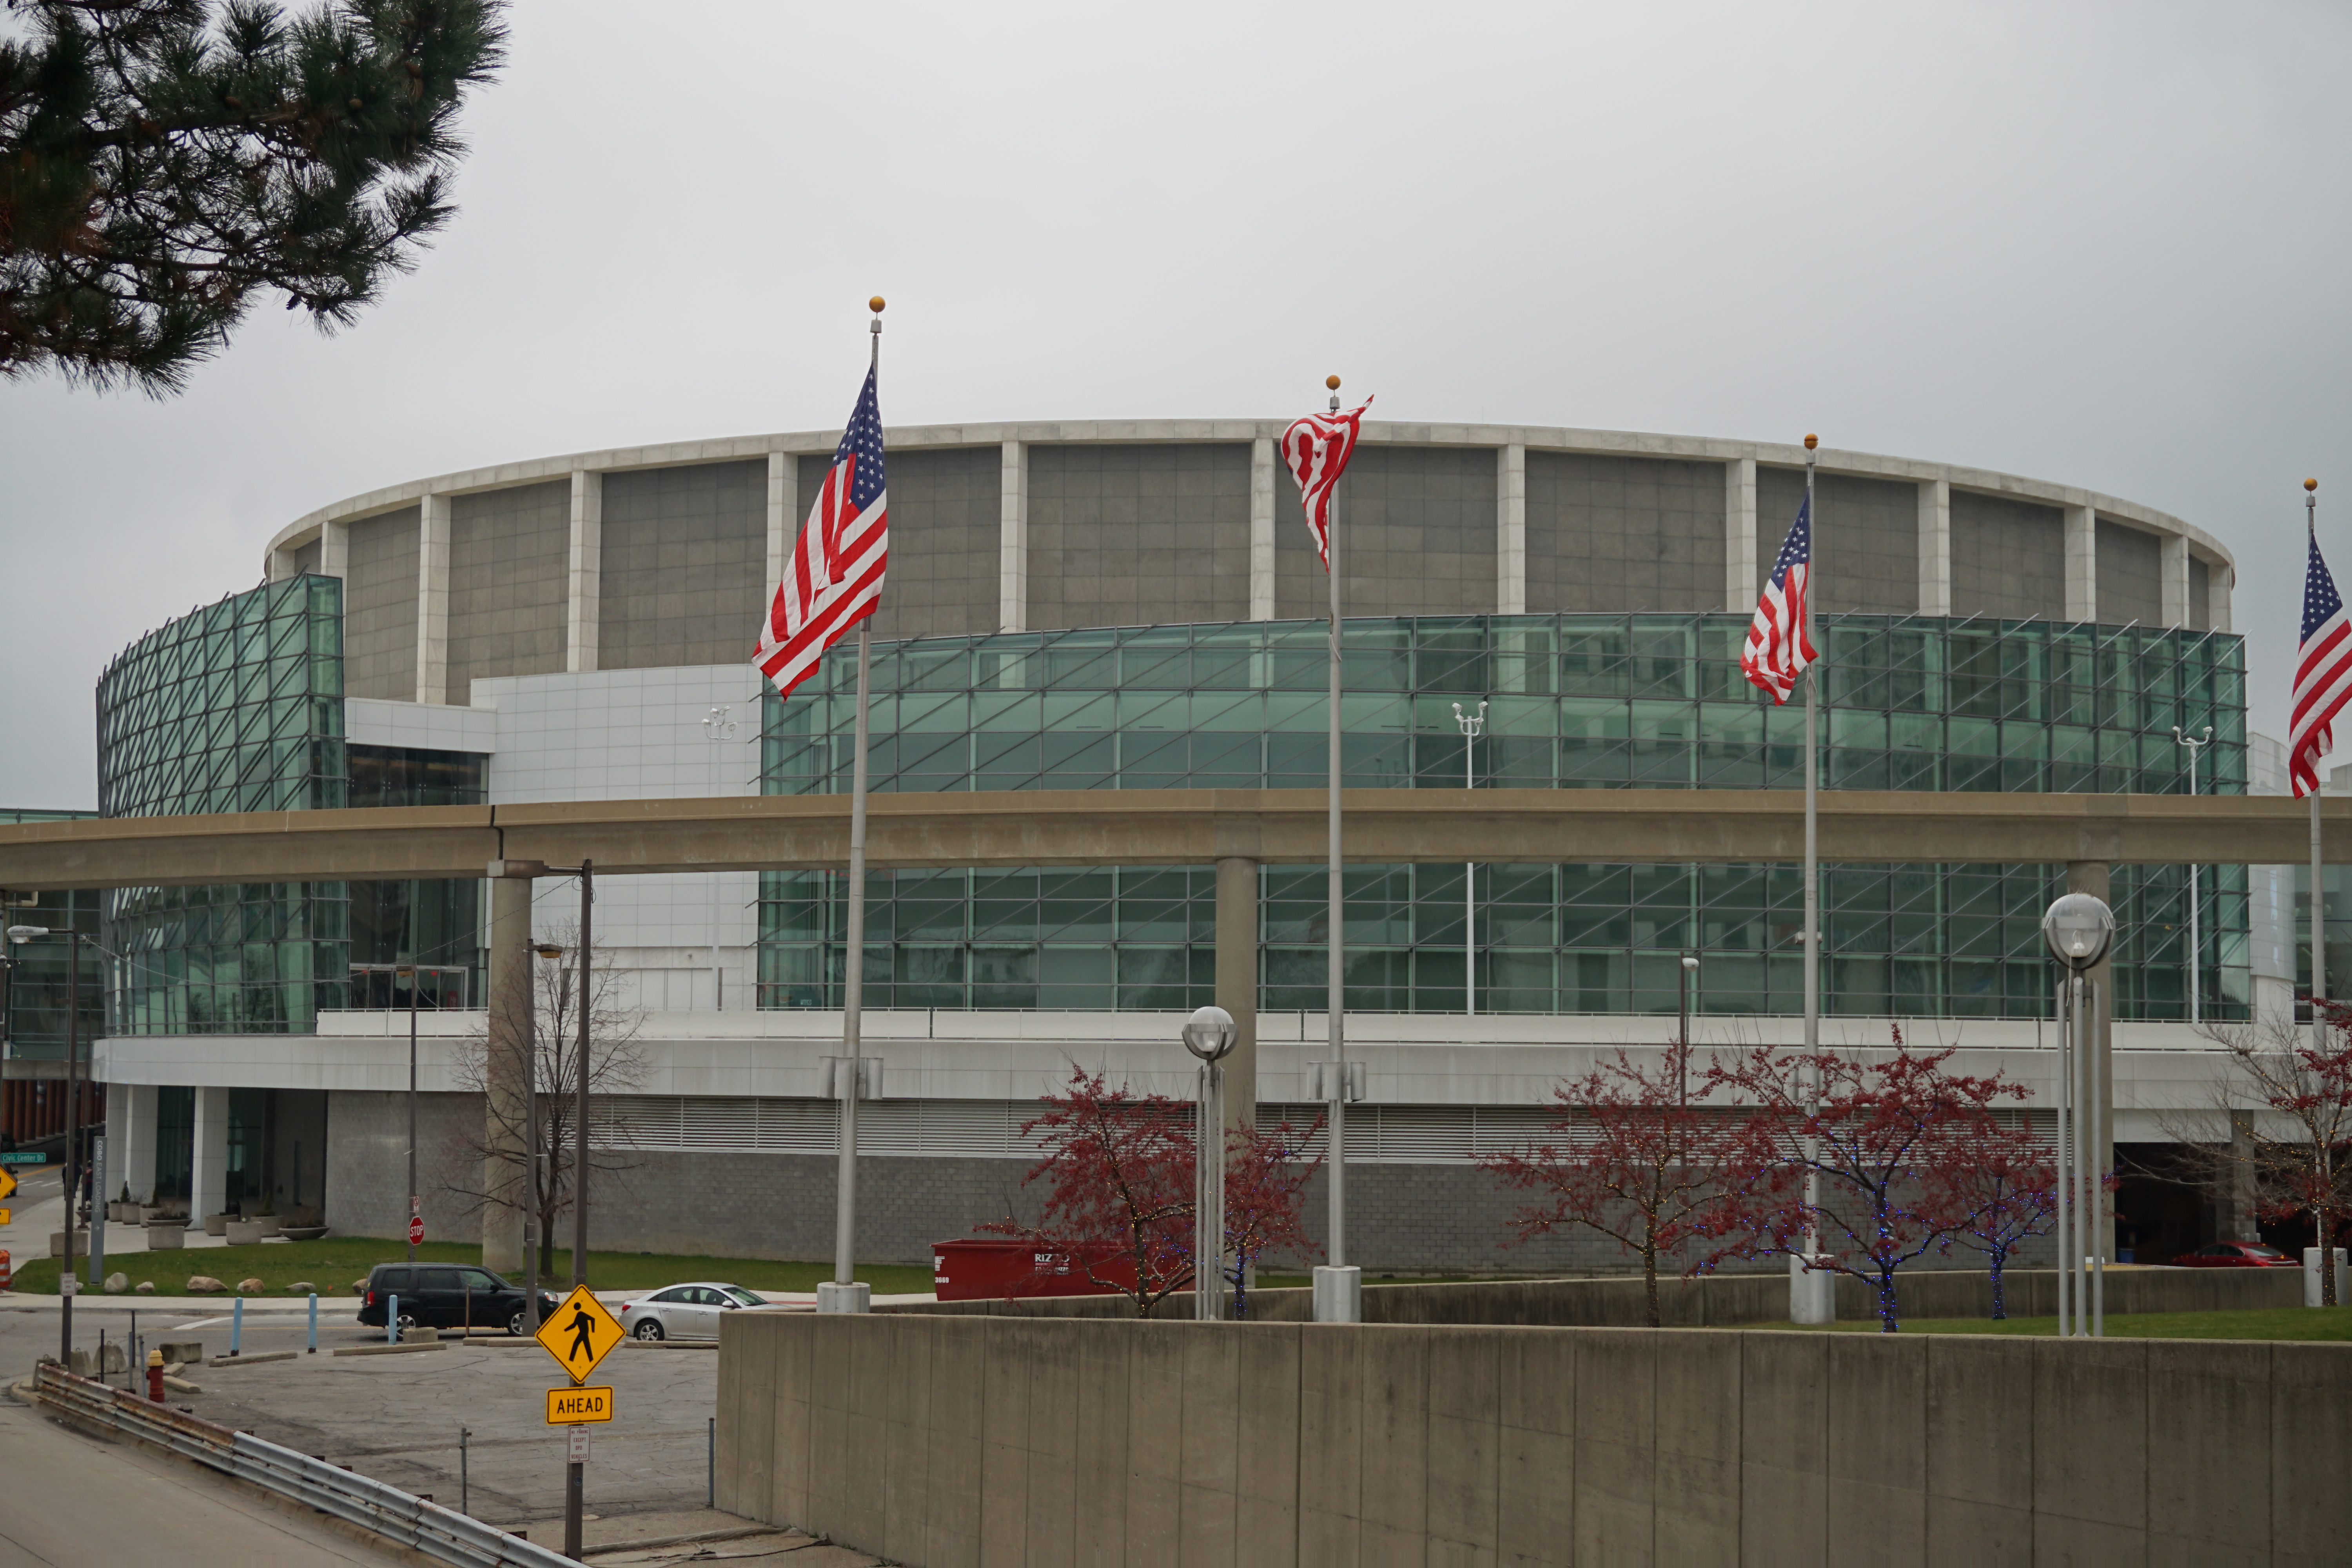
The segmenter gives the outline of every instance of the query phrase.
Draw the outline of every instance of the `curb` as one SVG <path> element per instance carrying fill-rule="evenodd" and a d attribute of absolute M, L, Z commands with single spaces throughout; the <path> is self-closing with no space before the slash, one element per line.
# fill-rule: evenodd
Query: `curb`
<path fill-rule="evenodd" d="M 232 1367 L 297 1359 L 302 1352 L 292 1351 L 251 1353 L 250 1355 L 225 1355 L 209 1358 L 205 1364 L 213 1368 Z"/>
<path fill-rule="evenodd" d="M 446 1342 L 436 1341 L 340 1347 L 332 1350 L 331 1354 L 335 1356 L 363 1356 L 406 1353 L 445 1350 Z"/>

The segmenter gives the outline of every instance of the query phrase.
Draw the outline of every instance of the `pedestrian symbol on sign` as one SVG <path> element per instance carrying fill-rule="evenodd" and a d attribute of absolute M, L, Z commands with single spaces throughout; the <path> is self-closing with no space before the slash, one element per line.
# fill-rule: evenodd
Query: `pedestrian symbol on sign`
<path fill-rule="evenodd" d="M 579 1286 L 541 1326 L 536 1336 L 539 1342 L 563 1368 L 576 1384 L 583 1382 L 600 1362 L 626 1336 L 620 1323 L 584 1286 Z"/>

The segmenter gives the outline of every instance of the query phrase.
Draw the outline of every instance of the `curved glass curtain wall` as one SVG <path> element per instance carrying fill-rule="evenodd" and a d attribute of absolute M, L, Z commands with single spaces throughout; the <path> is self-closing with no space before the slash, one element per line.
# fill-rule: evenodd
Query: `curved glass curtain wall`
<path fill-rule="evenodd" d="M 874 648 L 872 786 L 877 791 L 1319 786 L 1325 782 L 1326 629 L 1319 622 L 1263 622 L 905 640 Z M 1775 709 L 1738 674 L 1746 616 L 1560 616 L 1354 620 L 1346 626 L 1345 767 L 1352 786 L 1463 788 L 1464 749 L 1452 704 L 1490 698 L 1489 731 L 1474 747 L 1477 787 L 1796 787 L 1801 784 L 1801 708 Z M 2167 793 L 2187 788 L 2172 724 L 2215 729 L 2200 776 L 2209 794 L 2245 791 L 2243 645 L 2226 633 L 1847 615 L 1822 618 L 1825 787 Z M 877 1006 L 1184 1007 L 1212 1000 L 1213 890 L 1210 868 L 876 872 L 868 891 L 867 999 Z M 1496 1012 L 1672 1012 L 1680 949 L 1704 953 L 1694 1005 L 1716 1014 L 1799 1012 L 1801 868 L 1503 865 L 1478 867 L 1479 1005 Z M 1842 1015 L 2048 1016 L 2051 998 L 2038 917 L 2063 885 L 2059 866 L 1836 867 L 1824 868 L 1824 1008 Z M 1458 1013 L 1465 1006 L 1461 867 L 1369 865 L 1348 871 L 1349 1007 Z M 786 872 L 762 878 L 761 1005 L 837 1005 L 845 900 L 838 874 Z M 2188 879 L 2179 868 L 2123 867 L 2112 889 L 2125 934 L 2115 964 L 2118 1016 L 2182 1017 Z M 855 650 L 845 643 L 789 705 L 770 697 L 763 710 L 762 791 L 785 795 L 848 789 Z M 1263 871 L 1262 1006 L 1319 1010 L 1323 1004 L 1324 871 L 1282 866 Z M 2211 1016 L 2242 1015 L 2248 995 L 2246 873 L 2227 867 L 2201 879 L 2204 994 Z"/>
<path fill-rule="evenodd" d="M 481 798 L 481 760 L 350 745 L 344 741 L 341 579 L 301 575 L 225 598 L 153 631 L 123 651 L 102 674 L 98 691 L 101 816 L 146 816 L 442 803 Z M 115 1028 L 123 1033 L 296 1032 L 315 1028 L 317 1011 L 348 1004 L 350 963 L 420 959 L 473 964 L 478 957 L 478 885 L 472 882 L 320 882 L 116 889 L 105 896 L 106 943 L 130 961 L 113 968 Z"/>

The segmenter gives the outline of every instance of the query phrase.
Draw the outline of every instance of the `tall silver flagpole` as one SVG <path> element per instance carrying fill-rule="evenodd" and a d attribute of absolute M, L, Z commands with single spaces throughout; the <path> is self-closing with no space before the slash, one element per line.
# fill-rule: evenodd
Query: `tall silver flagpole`
<path fill-rule="evenodd" d="M 1344 951 L 1341 694 L 1343 666 L 1339 489 L 1335 483 L 1327 517 L 1326 542 L 1329 599 L 1328 736 L 1328 998 L 1330 1083 L 1328 1153 L 1329 1265 L 1317 1268 L 1313 1305 L 1317 1321 L 1357 1321 L 1360 1316 L 1359 1278 L 1346 1263 L 1345 1119 L 1349 1088 L 1344 1040 Z M 1331 413 L 1339 412 L 1339 376 L 1327 378 Z"/>
<path fill-rule="evenodd" d="M 2327 995 L 2325 968 L 2323 857 L 2317 755 L 2313 756 L 2314 786 L 2308 797 L 2310 875 L 2309 907 L 2309 931 L 2311 970 L 2311 1047 L 2314 1052 L 2325 1052 L 2322 1005 Z M 2308 549 L 2315 549 L 2315 479 L 2305 479 Z"/>
<path fill-rule="evenodd" d="M 870 676 L 870 616 L 857 622 L 857 679 L 854 749 L 844 997 L 844 1059 L 836 1069 L 835 1091 L 841 1100 L 835 1276 L 830 1287 L 819 1287 L 819 1311 L 864 1312 L 870 1307 L 870 1290 L 853 1281 L 856 1184 L 856 1147 L 859 1097 L 862 1091 L 862 993 L 865 916 Z M 878 385 L 878 353 L 884 300 L 877 295 L 869 301 L 872 310 L 870 366 Z"/>
<path fill-rule="evenodd" d="M 1819 1048 L 1819 935 L 1817 805 L 1818 785 L 1818 682 L 1814 667 L 1810 664 L 1805 671 L 1805 757 L 1803 932 L 1803 1050 L 1810 1057 Z M 1815 588 L 1812 567 L 1819 555 L 1820 533 L 1816 506 L 1815 470 L 1818 437 L 1810 432 L 1805 437 L 1808 546 L 1804 644 L 1817 647 L 1813 636 Z M 1809 1168 L 1805 1184 L 1809 1218 L 1805 1245 L 1809 1259 L 1819 1248 L 1819 1235 L 1811 1217 L 1819 1203 L 1819 1173 Z M 1809 1112 L 1818 1112 L 1820 1085 L 1818 1066 L 1808 1065 Z M 1808 1161 L 1817 1157 L 1817 1140 L 1809 1141 Z"/>

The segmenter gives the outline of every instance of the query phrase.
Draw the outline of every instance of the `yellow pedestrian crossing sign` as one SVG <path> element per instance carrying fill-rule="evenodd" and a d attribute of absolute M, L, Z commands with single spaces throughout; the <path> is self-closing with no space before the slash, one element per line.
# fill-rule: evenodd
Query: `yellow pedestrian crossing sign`
<path fill-rule="evenodd" d="M 14 1173 L 4 1166 L 0 1166 L 0 1201 L 12 1197 L 17 1190 L 18 1184 Z"/>
<path fill-rule="evenodd" d="M 626 1335 L 616 1318 L 583 1285 L 576 1288 L 541 1326 L 535 1337 L 539 1342 L 563 1368 L 575 1384 L 582 1384 L 599 1363 Z"/>

